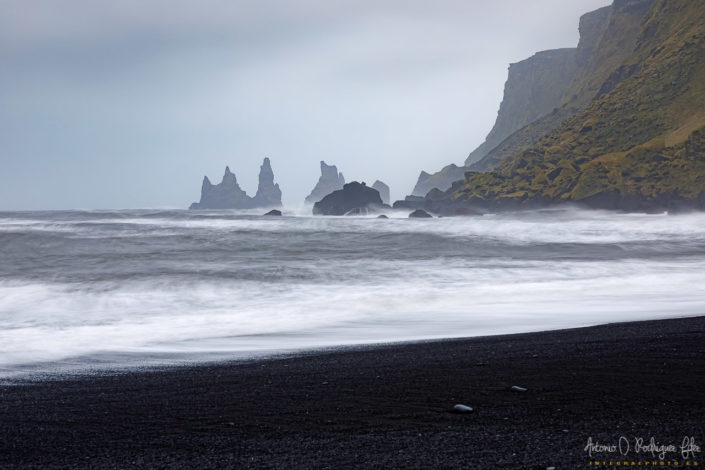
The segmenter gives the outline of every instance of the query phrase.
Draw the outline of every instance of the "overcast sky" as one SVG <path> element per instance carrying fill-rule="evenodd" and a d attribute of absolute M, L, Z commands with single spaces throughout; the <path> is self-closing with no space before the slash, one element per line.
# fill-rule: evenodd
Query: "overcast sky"
<path fill-rule="evenodd" d="M 509 64 L 546 49 L 576 46 L 579 15 L 612 3 L 608 0 L 437 0 L 353 0 L 349 1 L 235 0 L 0 0 L 0 209 L 32 209 L 185 207 L 198 200 L 203 175 L 218 183 L 227 164 L 236 175 L 241 186 L 253 196 L 262 159 L 269 156 L 286 204 L 300 204 L 318 180 L 320 159 L 338 166 L 348 180 L 383 180 L 391 186 L 393 199 L 410 193 L 421 170 L 433 171 L 451 162 L 460 163 L 485 137 L 496 117 Z"/>

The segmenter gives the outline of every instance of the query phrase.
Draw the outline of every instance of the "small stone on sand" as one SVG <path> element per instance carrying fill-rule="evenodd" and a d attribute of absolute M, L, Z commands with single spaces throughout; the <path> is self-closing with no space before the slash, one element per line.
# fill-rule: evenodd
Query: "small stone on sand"
<path fill-rule="evenodd" d="M 469 413 L 473 412 L 473 408 L 470 407 L 462 404 L 455 404 L 453 408 L 453 412 L 458 413 Z"/>

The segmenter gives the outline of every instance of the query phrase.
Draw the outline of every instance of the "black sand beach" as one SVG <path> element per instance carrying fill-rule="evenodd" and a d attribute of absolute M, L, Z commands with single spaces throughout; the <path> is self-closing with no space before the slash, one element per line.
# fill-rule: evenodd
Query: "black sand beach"
<path fill-rule="evenodd" d="M 620 436 L 680 446 L 685 436 L 693 436 L 702 447 L 705 411 L 705 317 L 609 325 L 551 332 L 373 347 L 229 364 L 213 365 L 0 387 L 0 468 L 446 468 L 569 469 L 590 468 L 585 447 L 589 438 L 602 443 L 616 443 Z M 453 414 L 450 409 L 459 402 L 475 408 L 471 414 Z M 629 461 L 658 460 L 632 450 Z M 669 454 L 667 460 L 681 460 L 680 452 Z M 528 389 L 524 392 L 510 391 L 514 385 Z M 616 459 L 618 454 L 603 453 L 601 457 Z M 702 467 L 701 452 L 695 458 Z"/>

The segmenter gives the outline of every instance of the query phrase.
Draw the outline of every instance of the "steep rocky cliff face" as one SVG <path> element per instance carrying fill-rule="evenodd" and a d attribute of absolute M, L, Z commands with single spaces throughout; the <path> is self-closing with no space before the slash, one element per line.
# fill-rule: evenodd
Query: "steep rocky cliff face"
<path fill-rule="evenodd" d="M 213 185 L 206 175 L 203 179 L 200 202 L 191 204 L 190 209 L 247 209 L 260 208 L 281 207 L 281 191 L 278 185 L 274 183 L 274 176 L 269 158 L 265 158 L 263 164 L 260 169 L 258 190 L 254 198 L 249 197 L 238 185 L 236 176 L 226 167 L 221 183 Z"/>
<path fill-rule="evenodd" d="M 466 166 L 479 160 L 511 134 L 551 111 L 560 105 L 574 77 L 577 64 L 576 60 L 577 48 L 567 48 L 540 52 L 529 58 L 517 63 L 510 64 L 502 102 L 494 126 L 483 143 L 469 155 L 465 162 Z M 585 56 L 585 50 L 580 54 Z"/>
<path fill-rule="evenodd" d="M 627 77 L 614 74 L 634 50 L 644 17 L 654 0 L 625 0 L 615 2 L 612 6 L 603 8 L 582 16 L 580 26 L 581 37 L 576 54 L 576 68 L 574 77 L 565 92 L 559 107 L 527 124 L 523 127 L 510 135 L 486 154 L 481 160 L 469 165 L 470 171 L 490 171 L 502 160 L 515 155 L 532 146 L 544 135 L 556 128 L 559 124 L 582 110 L 600 93 L 605 82 L 612 77 L 614 84 Z"/>
<path fill-rule="evenodd" d="M 581 16 L 579 22 L 579 41 L 576 52 L 576 76 L 582 75 L 586 67 L 589 63 L 598 47 L 601 40 L 607 28 L 610 15 L 612 11 L 612 6 L 607 6 L 588 13 Z M 574 88 L 575 84 L 571 84 L 570 88 Z"/>
<path fill-rule="evenodd" d="M 597 90 L 593 100 L 583 109 L 565 120 L 525 150 L 502 160 L 491 173 L 470 172 L 442 197 L 436 199 L 440 205 L 482 205 L 493 208 L 534 206 L 571 201 L 608 209 L 647 210 L 660 207 L 670 208 L 689 207 L 705 208 L 705 2 L 686 0 L 620 0 L 615 2 L 609 26 L 597 49 L 617 48 L 616 38 L 634 37 L 629 54 L 619 53 L 624 58 L 599 71 L 606 78 L 598 87 L 594 80 L 591 87 Z M 642 18 L 637 31 L 627 31 L 635 16 Z"/>
<path fill-rule="evenodd" d="M 345 180 L 343 174 L 338 172 L 336 165 L 328 165 L 323 161 L 320 162 L 321 175 L 317 183 L 311 193 L 305 199 L 306 204 L 313 204 L 319 201 L 324 197 L 334 191 L 342 189 L 345 184 Z"/>

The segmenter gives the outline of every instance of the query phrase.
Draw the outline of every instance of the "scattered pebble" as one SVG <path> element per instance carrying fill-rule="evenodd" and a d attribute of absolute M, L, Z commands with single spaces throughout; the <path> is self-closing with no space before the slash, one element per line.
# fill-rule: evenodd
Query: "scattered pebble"
<path fill-rule="evenodd" d="M 473 408 L 470 407 L 462 404 L 455 404 L 453 408 L 453 412 L 458 413 L 469 413 L 473 412 Z"/>
<path fill-rule="evenodd" d="M 516 385 L 511 387 L 511 391 L 518 392 L 526 392 L 527 390 L 526 388 L 518 386 L 517 387 Z"/>

